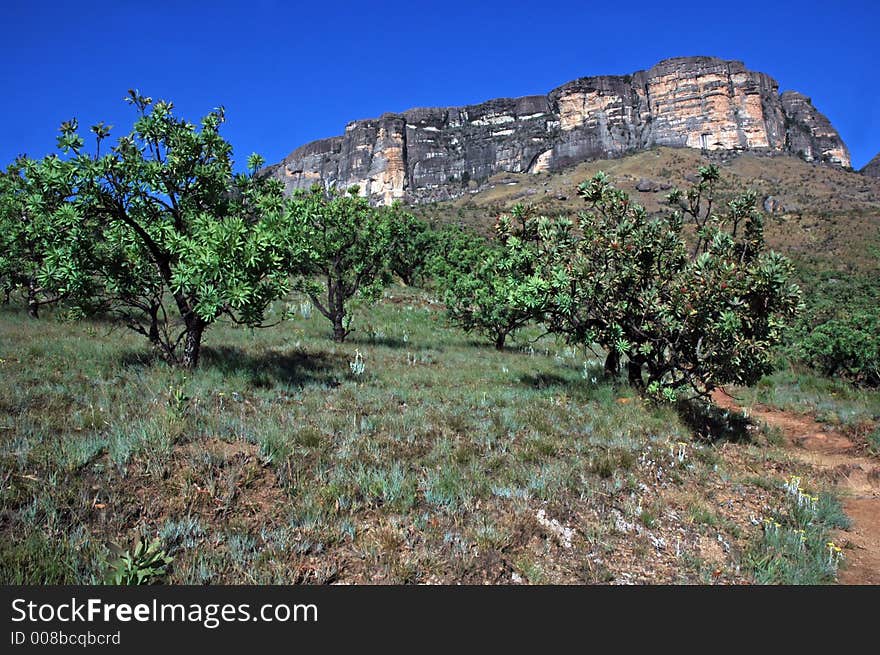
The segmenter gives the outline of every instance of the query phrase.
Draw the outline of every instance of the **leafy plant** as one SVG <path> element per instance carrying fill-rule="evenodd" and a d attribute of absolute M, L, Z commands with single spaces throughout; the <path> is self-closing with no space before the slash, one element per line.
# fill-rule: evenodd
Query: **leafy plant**
<path fill-rule="evenodd" d="M 40 274 L 47 252 L 57 240 L 70 233 L 53 229 L 55 220 L 64 222 L 64 217 L 56 215 L 71 194 L 70 178 L 62 163 L 54 157 L 39 162 L 20 156 L 6 171 L 0 174 L 0 289 L 8 302 L 13 293 L 20 292 L 25 299 L 29 315 L 37 319 L 41 307 L 57 302 L 63 296 L 58 291 L 46 288 L 40 281 Z M 76 230 L 76 225 L 66 225 L 70 230 Z"/>
<path fill-rule="evenodd" d="M 880 259 L 874 257 L 873 264 L 861 272 L 800 270 L 799 275 L 806 289 L 806 310 L 790 331 L 789 344 L 784 354 L 795 360 L 801 361 L 829 377 L 836 376 L 861 385 L 880 386 L 880 282 Z"/>
<path fill-rule="evenodd" d="M 485 247 L 489 244 L 484 237 L 459 225 L 453 224 L 447 224 L 440 227 L 433 232 L 431 242 L 431 247 L 427 254 L 424 266 L 425 278 L 432 280 L 435 286 L 439 287 L 442 291 L 448 278 L 470 270 L 481 261 Z"/>
<path fill-rule="evenodd" d="M 814 327 L 812 331 L 804 337 L 801 344 L 805 360 L 827 376 L 841 375 L 854 381 L 877 386 L 880 382 L 880 312 L 876 308 L 872 311 L 863 311 L 837 318 L 833 318 Z"/>
<path fill-rule="evenodd" d="M 138 537 L 132 549 L 127 550 L 114 542 L 109 545 L 110 550 L 115 559 L 109 560 L 109 569 L 106 576 L 106 584 L 121 585 L 145 585 L 157 583 L 166 575 L 173 558 L 164 552 L 161 540 L 157 537 L 148 543 Z"/>
<path fill-rule="evenodd" d="M 204 116 L 199 127 L 173 115 L 173 104 L 130 91 L 127 100 L 139 113 L 132 130 L 103 155 L 101 147 L 111 132 L 103 123 L 92 127 L 96 143 L 93 155 L 87 154 L 75 120 L 62 124 L 58 144 L 65 158 L 53 156 L 27 167 L 29 185 L 48 179 L 31 206 L 43 207 L 39 212 L 47 245 L 39 275 L 40 285 L 69 296 L 75 309 L 84 314 L 103 313 L 144 336 L 163 359 L 192 369 L 198 365 L 203 333 L 223 314 L 237 323 L 253 326 L 262 324 L 269 304 L 287 292 L 288 278 L 284 264 L 294 259 L 282 209 L 282 192 L 279 182 L 253 175 L 263 162 L 256 154 L 249 159 L 250 174 L 233 174 L 232 146 L 218 132 L 226 117 L 221 107 Z M 63 194 L 66 201 L 54 210 L 52 200 Z"/>
<path fill-rule="evenodd" d="M 440 285 L 444 288 L 447 311 L 450 320 L 468 332 L 475 331 L 491 339 L 496 349 L 503 350 L 508 337 L 534 320 L 542 317 L 547 295 L 547 283 L 539 276 L 541 248 L 546 242 L 537 238 L 541 224 L 525 206 L 517 205 L 510 214 L 501 216 L 496 225 L 496 241 L 490 244 L 475 239 L 460 248 L 446 253 L 446 262 L 440 274 Z"/>
<path fill-rule="evenodd" d="M 425 279 L 425 268 L 427 259 L 434 245 L 434 232 L 427 223 L 402 210 L 400 206 L 396 203 L 387 210 L 394 237 L 394 246 L 390 252 L 389 263 L 390 270 L 407 286 L 423 283 Z"/>
<path fill-rule="evenodd" d="M 373 208 L 365 198 L 357 196 L 357 186 L 342 194 L 333 189 L 328 194 L 318 185 L 308 191 L 295 194 L 286 204 L 286 211 L 299 260 L 291 267 L 297 275 L 294 288 L 307 294 L 313 304 L 332 324 L 332 339 L 342 343 L 352 330 L 349 313 L 349 302 L 357 296 L 369 302 L 377 300 L 390 280 L 390 258 L 402 230 L 394 223 L 401 215 L 397 208 Z"/>
<path fill-rule="evenodd" d="M 795 316 L 800 304 L 799 289 L 791 282 L 792 266 L 783 256 L 765 250 L 762 219 L 755 209 L 756 195 L 747 192 L 728 202 L 725 215 L 717 215 L 713 208 L 717 167 L 701 167 L 699 182 L 686 192 L 675 190 L 668 196 L 676 211 L 652 218 L 642 207 L 632 202 L 626 193 L 614 188 L 602 172 L 578 188 L 589 209 L 579 215 L 577 223 L 557 222 L 537 234 L 553 243 L 542 248 L 547 254 L 544 275 L 551 289 L 546 318 L 550 330 L 587 347 L 594 343 L 607 350 L 606 371 L 614 373 L 626 357 L 629 383 L 657 398 L 673 401 L 687 394 L 706 396 L 721 383 L 752 384 L 772 368 L 772 347 L 781 341 L 784 327 Z M 686 216 L 696 227 L 693 245 L 688 245 L 684 231 Z"/>

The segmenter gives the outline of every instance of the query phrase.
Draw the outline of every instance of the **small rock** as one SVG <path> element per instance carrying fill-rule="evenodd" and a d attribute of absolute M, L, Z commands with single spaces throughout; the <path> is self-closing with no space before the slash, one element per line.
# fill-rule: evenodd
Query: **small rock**
<path fill-rule="evenodd" d="M 659 190 L 659 187 L 657 183 L 653 181 L 646 178 L 640 178 L 636 184 L 636 190 L 643 192 L 655 192 Z"/>

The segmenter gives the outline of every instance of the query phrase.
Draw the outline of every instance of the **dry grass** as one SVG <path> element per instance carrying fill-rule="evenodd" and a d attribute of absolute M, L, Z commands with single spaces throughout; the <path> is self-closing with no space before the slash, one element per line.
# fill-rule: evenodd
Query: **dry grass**
<path fill-rule="evenodd" d="M 870 246 L 880 244 L 880 180 L 830 166 L 812 164 L 790 156 L 769 157 L 746 153 L 738 155 L 713 155 L 709 160 L 697 150 L 662 147 L 617 159 L 588 162 L 557 174 L 499 174 L 490 179 L 484 187 L 452 202 L 421 206 L 416 210 L 428 219 L 442 222 L 459 221 L 485 232 L 489 231 L 496 216 L 516 203 L 532 204 L 539 211 L 552 215 L 563 213 L 572 214 L 584 208 L 576 193 L 577 185 L 601 170 L 609 174 L 612 182 L 651 212 L 659 211 L 667 191 L 641 192 L 635 189 L 642 178 L 663 184 L 685 187 L 697 168 L 711 161 L 719 164 L 722 172 L 721 193 L 726 194 L 746 188 L 755 189 L 761 202 L 770 195 L 778 204 L 767 223 L 767 236 L 770 246 L 819 266 L 860 268 L 871 258 Z"/>

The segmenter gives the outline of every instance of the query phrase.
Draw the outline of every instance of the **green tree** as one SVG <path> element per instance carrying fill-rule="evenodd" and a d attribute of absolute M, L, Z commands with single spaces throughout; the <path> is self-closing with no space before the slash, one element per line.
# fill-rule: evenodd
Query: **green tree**
<path fill-rule="evenodd" d="M 388 218 L 393 230 L 394 246 L 390 254 L 389 265 L 391 272 L 399 277 L 405 285 L 410 286 L 423 283 L 425 279 L 425 271 L 427 259 L 434 245 L 434 232 L 426 222 L 403 210 L 399 204 L 395 203 L 388 210 Z"/>
<path fill-rule="evenodd" d="M 65 158 L 49 158 L 43 165 L 59 165 L 63 171 L 59 175 L 73 187 L 69 200 L 50 216 L 47 230 L 58 235 L 76 225 L 68 237 L 55 241 L 45 254 L 40 280 L 47 287 L 69 295 L 72 305 L 84 314 L 105 313 L 146 337 L 163 359 L 191 369 L 198 365 L 203 334 L 219 317 L 226 316 L 239 325 L 261 326 L 270 303 L 287 292 L 288 281 L 285 263 L 293 259 L 280 184 L 254 175 L 263 160 L 254 154 L 249 160 L 250 174 L 233 174 L 232 146 L 219 134 L 225 117 L 222 108 L 208 113 L 198 127 L 174 115 L 172 103 L 153 100 L 131 90 L 126 100 L 138 111 L 133 130 L 102 155 L 102 148 L 111 131 L 102 124 L 94 126 L 95 153 L 87 154 L 75 120 L 63 124 L 58 141 Z"/>
<path fill-rule="evenodd" d="M 827 376 L 840 375 L 858 383 L 875 386 L 880 385 L 880 310 L 876 308 L 853 312 L 846 316 L 834 317 L 816 326 L 803 339 L 800 345 L 806 362 L 822 371 Z"/>
<path fill-rule="evenodd" d="M 287 201 L 286 213 L 291 224 L 291 233 L 298 247 L 299 260 L 294 269 L 297 275 L 294 287 L 307 294 L 318 311 L 332 323 L 332 340 L 342 343 L 352 331 L 349 312 L 350 303 L 356 296 L 369 302 L 377 300 L 391 279 L 389 263 L 400 230 L 393 227 L 398 210 L 372 207 L 366 199 L 358 196 L 358 187 L 353 187 L 344 194 L 332 189 L 327 193 L 316 184 L 310 190 L 298 192 Z"/>
<path fill-rule="evenodd" d="M 444 265 L 440 267 L 440 284 L 444 291 L 444 298 L 450 320 L 469 332 L 474 331 L 489 338 L 498 350 L 504 349 L 507 338 L 529 323 L 542 317 L 549 287 L 539 272 L 543 246 L 550 242 L 537 238 L 548 219 L 533 217 L 530 211 L 521 205 L 516 205 L 509 215 L 501 216 L 496 225 L 496 239 L 492 244 L 473 237 L 449 241 L 453 247 L 444 256 Z"/>
<path fill-rule="evenodd" d="M 786 354 L 819 370 L 827 376 L 840 376 L 858 384 L 880 386 L 880 251 L 870 245 L 871 239 L 866 235 L 865 240 L 868 244 L 868 252 L 874 255 L 860 271 L 825 270 L 819 271 L 807 266 L 798 272 L 805 288 L 805 309 L 797 323 L 789 332 L 790 343 Z"/>
<path fill-rule="evenodd" d="M 430 246 L 426 254 L 423 274 L 426 282 L 431 283 L 436 287 L 441 287 L 445 278 L 451 274 L 469 270 L 480 261 L 482 251 L 481 246 L 485 246 L 487 242 L 485 238 L 477 233 L 458 224 L 445 224 L 435 229 L 432 234 Z"/>
<path fill-rule="evenodd" d="M 45 254 L 54 242 L 68 234 L 51 229 L 55 214 L 69 198 L 71 190 L 63 165 L 56 157 L 39 162 L 20 156 L 0 177 L 0 286 L 8 303 L 11 293 L 18 292 L 24 297 L 30 317 L 37 318 L 41 307 L 62 299 L 57 291 L 45 288 L 40 282 L 39 275 L 43 266 Z"/>
<path fill-rule="evenodd" d="M 578 238 L 572 238 L 570 229 L 549 234 L 564 244 L 545 265 L 544 277 L 551 283 L 553 298 L 546 316 L 550 329 L 582 345 L 598 344 L 607 351 L 606 370 L 614 373 L 626 357 L 629 382 L 652 395 L 672 401 L 690 392 L 705 397 L 717 386 L 729 383 L 751 384 L 771 370 L 772 348 L 781 341 L 784 327 L 795 316 L 800 304 L 799 289 L 791 283 L 792 265 L 782 256 L 765 250 L 762 219 L 755 208 L 755 194 L 745 193 L 726 204 L 726 214 L 716 215 L 712 207 L 718 175 L 716 167 L 702 167 L 698 183 L 686 192 L 675 190 L 668 196 L 676 211 L 652 218 L 623 192 L 613 187 L 603 173 L 578 188 L 589 208 L 577 217 Z M 693 245 L 688 247 L 683 230 L 687 216 L 697 225 Z"/>

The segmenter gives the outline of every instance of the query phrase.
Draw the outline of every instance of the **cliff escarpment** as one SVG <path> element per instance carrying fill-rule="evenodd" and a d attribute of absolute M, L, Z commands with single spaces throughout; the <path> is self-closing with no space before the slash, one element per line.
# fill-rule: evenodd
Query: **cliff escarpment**
<path fill-rule="evenodd" d="M 288 192 L 318 183 L 343 188 L 358 184 L 361 193 L 380 203 L 446 200 L 464 194 L 469 187 L 499 172 L 527 173 L 554 172 L 588 160 L 613 157 L 657 146 L 687 147 L 708 150 L 736 150 L 798 155 L 802 159 L 850 167 L 849 152 L 835 129 L 804 95 L 791 91 L 780 94 L 778 83 L 766 74 L 747 70 L 742 62 L 705 57 L 666 59 L 648 70 L 631 75 L 587 77 L 560 86 L 546 95 L 494 100 L 467 107 L 422 108 L 349 123 L 343 135 L 316 141 L 300 147 L 267 171 L 283 181 Z"/>

